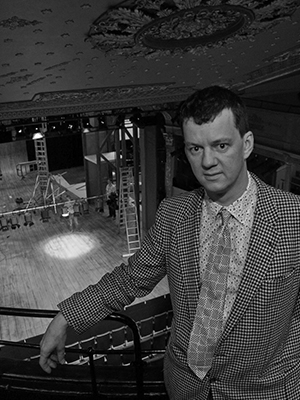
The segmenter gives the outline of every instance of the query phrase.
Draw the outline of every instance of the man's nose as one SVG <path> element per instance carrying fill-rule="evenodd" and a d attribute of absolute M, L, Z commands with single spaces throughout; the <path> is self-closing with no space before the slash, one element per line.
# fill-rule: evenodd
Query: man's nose
<path fill-rule="evenodd" d="M 202 161 L 202 166 L 205 168 L 209 168 L 213 166 L 216 162 L 214 152 L 210 149 L 205 149 L 203 150 Z"/>

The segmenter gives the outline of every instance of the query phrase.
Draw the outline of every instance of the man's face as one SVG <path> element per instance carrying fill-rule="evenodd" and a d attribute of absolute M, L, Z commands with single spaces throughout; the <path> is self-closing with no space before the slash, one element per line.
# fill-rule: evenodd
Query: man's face
<path fill-rule="evenodd" d="M 242 138 L 235 125 L 232 111 L 228 109 L 224 109 L 212 122 L 200 125 L 196 124 L 192 118 L 184 121 L 183 128 L 185 143 L 185 150 L 186 154 L 195 176 L 199 182 L 206 190 L 209 196 L 212 200 L 224 205 L 230 204 L 242 195 L 247 186 L 247 171 L 246 160 L 251 153 L 253 148 L 253 136 L 251 131 L 247 132 Z"/>

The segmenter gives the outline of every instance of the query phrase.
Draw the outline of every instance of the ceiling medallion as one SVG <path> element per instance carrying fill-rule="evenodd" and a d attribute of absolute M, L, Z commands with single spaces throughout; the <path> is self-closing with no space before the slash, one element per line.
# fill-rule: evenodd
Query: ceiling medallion
<path fill-rule="evenodd" d="M 124 1 L 117 6 L 109 9 L 94 22 L 90 29 L 87 40 L 91 42 L 93 46 L 109 55 L 131 57 L 141 56 L 149 59 L 167 55 L 179 55 L 187 52 L 196 55 L 204 54 L 207 50 L 213 47 L 220 47 L 236 41 L 245 40 L 255 40 L 255 36 L 260 32 L 271 28 L 278 23 L 291 16 L 297 7 L 297 1 L 285 0 L 266 0 L 262 2 L 254 0 L 156 0 L 130 1 Z"/>
<path fill-rule="evenodd" d="M 173 13 L 166 17 L 157 19 L 147 24 L 138 31 L 135 35 L 135 43 L 154 49 L 188 49 L 200 45 L 206 45 L 210 46 L 235 34 L 251 24 L 254 19 L 254 12 L 243 7 L 222 5 L 224 6 L 199 6 L 194 8 Z"/>

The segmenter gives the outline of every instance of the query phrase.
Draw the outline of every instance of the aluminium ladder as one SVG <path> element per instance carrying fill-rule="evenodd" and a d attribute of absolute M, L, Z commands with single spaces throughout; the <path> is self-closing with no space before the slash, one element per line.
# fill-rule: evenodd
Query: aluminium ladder
<path fill-rule="evenodd" d="M 128 250 L 128 254 L 123 255 L 124 258 L 130 256 L 140 249 L 141 244 L 140 239 L 139 225 L 138 221 L 135 195 L 133 174 L 132 167 L 124 167 L 120 169 L 120 175 L 119 218 L 119 224 L 120 228 L 125 228 L 127 240 Z"/>
<path fill-rule="evenodd" d="M 42 139 L 38 139 L 34 140 L 36 157 L 37 165 L 37 169 L 39 180 L 40 190 L 41 190 L 43 197 L 46 191 L 47 193 L 49 178 L 49 173 L 48 162 L 46 146 L 46 142 L 45 138 L 40 138 Z"/>
<path fill-rule="evenodd" d="M 28 208 L 35 205 L 41 198 L 44 205 L 46 205 L 48 198 L 52 196 L 52 198 L 56 212 L 55 198 L 54 194 L 53 183 L 49 173 L 48 161 L 46 145 L 46 140 L 43 136 L 43 138 L 37 139 L 34 140 L 35 152 L 36 157 L 37 173 L 36 181 L 32 195 L 27 205 L 27 209 Z M 37 190 L 39 186 L 40 194 L 41 195 L 37 196 Z M 47 194 L 51 190 L 50 196 Z"/>

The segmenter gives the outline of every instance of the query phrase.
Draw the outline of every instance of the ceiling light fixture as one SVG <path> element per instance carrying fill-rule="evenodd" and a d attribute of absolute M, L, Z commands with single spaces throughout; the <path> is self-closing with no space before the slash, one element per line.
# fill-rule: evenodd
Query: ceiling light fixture
<path fill-rule="evenodd" d="M 33 140 L 35 140 L 44 138 L 44 135 L 39 131 L 37 132 L 35 132 L 32 137 Z"/>

